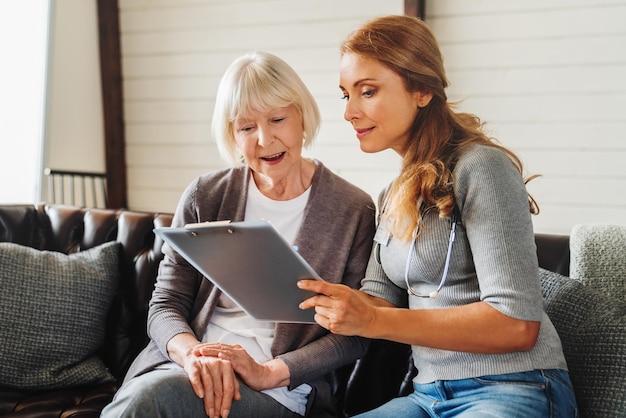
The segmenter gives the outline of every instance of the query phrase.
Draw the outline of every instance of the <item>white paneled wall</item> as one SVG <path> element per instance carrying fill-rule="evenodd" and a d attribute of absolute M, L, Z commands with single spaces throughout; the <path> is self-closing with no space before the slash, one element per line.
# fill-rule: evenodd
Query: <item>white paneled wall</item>
<path fill-rule="evenodd" d="M 536 232 L 568 233 L 574 224 L 597 222 L 625 224 L 626 208 L 626 25 L 626 0 L 428 0 L 426 6 L 426 19 L 439 38 L 450 80 L 449 98 L 462 101 L 460 108 L 479 115 L 486 122 L 490 133 L 521 156 L 529 174 L 543 174 L 528 185 L 543 211 L 534 219 Z M 403 0 L 120 0 L 126 127 L 129 206 L 134 209 L 172 211 L 183 188 L 197 175 L 224 165 L 208 133 L 214 98 L 220 76 L 233 58 L 251 50 L 265 50 L 281 56 L 299 72 L 319 102 L 323 117 L 322 130 L 310 155 L 325 162 L 332 169 L 374 195 L 396 175 L 400 162 L 393 152 L 371 155 L 362 154 L 350 126 L 342 118 L 344 103 L 339 100 L 337 45 L 350 30 L 369 17 L 403 12 Z"/>
<path fill-rule="evenodd" d="M 323 116 L 323 123 L 315 145 L 307 154 L 322 161 L 330 168 L 375 195 L 397 172 L 399 160 L 393 153 L 366 155 L 361 152 L 352 129 L 342 118 L 344 105 L 338 88 L 339 42 L 359 23 L 374 16 L 403 13 L 403 1 L 353 0 L 316 0 L 310 1 L 276 0 L 120 0 L 124 85 L 129 207 L 138 210 L 173 211 L 182 191 L 195 176 L 224 165 L 210 136 L 210 120 L 219 79 L 230 62 L 243 53 L 258 50 L 271 52 L 283 58 L 296 69 L 317 99 Z"/>
<path fill-rule="evenodd" d="M 483 1 L 437 0 L 427 2 L 427 20 L 437 35 L 444 53 L 451 86 L 448 92 L 451 99 L 464 99 L 460 108 L 479 115 L 487 123 L 490 133 L 519 154 L 525 163 L 529 174 L 542 174 L 540 178 L 529 183 L 529 189 L 540 205 L 541 213 L 534 218 L 536 231 L 567 234 L 575 223 L 607 223 L 626 224 L 626 33 L 626 1 L 569 0 Z"/>

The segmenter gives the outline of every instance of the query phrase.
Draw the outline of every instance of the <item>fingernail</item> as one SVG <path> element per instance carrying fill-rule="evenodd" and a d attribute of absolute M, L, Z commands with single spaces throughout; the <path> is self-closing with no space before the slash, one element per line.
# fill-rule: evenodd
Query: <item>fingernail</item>
<path fill-rule="evenodd" d="M 228 417 L 230 410 L 224 410 L 222 413 L 222 418 L 228 418 Z"/>

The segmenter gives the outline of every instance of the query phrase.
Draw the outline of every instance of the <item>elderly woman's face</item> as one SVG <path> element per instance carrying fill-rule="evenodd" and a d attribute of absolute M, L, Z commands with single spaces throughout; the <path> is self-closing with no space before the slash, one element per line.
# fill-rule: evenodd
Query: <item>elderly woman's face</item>
<path fill-rule="evenodd" d="M 272 109 L 265 111 L 251 111 L 241 116 L 233 125 L 235 141 L 246 162 L 253 171 L 266 176 L 276 181 L 292 175 L 299 174 L 301 165 L 304 130 L 302 118 L 294 105 Z"/>

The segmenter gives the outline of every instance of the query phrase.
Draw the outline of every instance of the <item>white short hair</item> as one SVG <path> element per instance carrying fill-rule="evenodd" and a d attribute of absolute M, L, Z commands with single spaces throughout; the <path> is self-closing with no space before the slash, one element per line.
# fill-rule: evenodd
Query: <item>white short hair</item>
<path fill-rule="evenodd" d="M 291 66 L 277 56 L 264 52 L 255 52 L 238 57 L 228 68 L 222 77 L 217 91 L 216 100 L 211 127 L 213 136 L 217 143 L 221 157 L 234 165 L 240 165 L 241 161 L 234 137 L 233 123 L 243 114 L 252 110 L 259 111 L 267 111 L 273 109 L 292 105 L 296 107 L 303 121 L 304 137 L 304 147 L 310 147 L 318 132 L 321 121 L 318 105 L 307 87 Z"/>

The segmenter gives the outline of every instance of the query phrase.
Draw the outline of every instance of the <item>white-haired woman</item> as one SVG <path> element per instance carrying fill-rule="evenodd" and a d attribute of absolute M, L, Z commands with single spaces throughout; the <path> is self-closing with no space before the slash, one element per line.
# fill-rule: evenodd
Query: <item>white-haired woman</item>
<path fill-rule="evenodd" d="M 330 377 L 335 370 L 354 361 L 365 352 L 367 341 L 359 337 L 336 336 L 317 325 L 260 322 L 250 317 L 169 247 L 164 245 L 165 258 L 161 265 L 148 316 L 149 344 L 131 366 L 124 383 L 114 400 L 103 412 L 103 416 L 235 417 L 266 416 L 271 417 L 336 416 Z M 221 154 L 232 162 L 233 167 L 212 172 L 195 179 L 183 193 L 175 213 L 172 226 L 179 227 L 189 223 L 223 220 L 240 221 L 268 219 L 326 281 L 357 287 L 363 275 L 372 245 L 375 226 L 375 207 L 369 195 L 331 172 L 320 161 L 302 157 L 302 149 L 312 144 L 321 120 L 315 100 L 293 69 L 278 57 L 263 52 L 241 56 L 232 63 L 222 78 L 217 94 L 212 126 Z"/>

